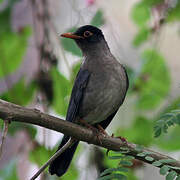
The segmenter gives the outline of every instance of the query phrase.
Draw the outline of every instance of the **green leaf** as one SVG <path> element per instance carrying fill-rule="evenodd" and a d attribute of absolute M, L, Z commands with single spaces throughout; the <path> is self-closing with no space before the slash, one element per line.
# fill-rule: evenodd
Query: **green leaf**
<path fill-rule="evenodd" d="M 108 156 L 109 159 L 120 159 L 124 158 L 124 156 Z"/>
<path fill-rule="evenodd" d="M 128 169 L 123 167 L 120 167 L 116 168 L 109 168 L 103 171 L 100 175 L 101 176 L 102 176 L 112 173 L 116 171 L 124 172 L 128 172 Z"/>
<path fill-rule="evenodd" d="M 115 153 L 119 153 L 124 154 L 128 153 L 130 150 L 129 149 L 125 147 L 121 147 L 120 150 L 121 151 L 115 151 Z"/>
<path fill-rule="evenodd" d="M 169 106 L 162 111 L 160 115 L 159 114 L 157 119 L 158 119 L 155 123 L 154 129 L 155 137 L 159 137 L 163 131 L 165 123 L 168 127 L 173 125 L 176 124 L 180 124 L 180 119 L 179 114 L 178 114 L 180 110 L 179 111 L 180 105 L 180 99 L 179 97 L 172 102 L 172 104 L 168 105 Z"/>
<path fill-rule="evenodd" d="M 161 167 L 160 170 L 160 174 L 162 175 L 166 175 L 170 168 L 167 166 L 165 165 Z"/>
<path fill-rule="evenodd" d="M 9 74 L 10 73 L 14 72 L 19 66 L 22 62 L 27 46 L 27 42 L 29 35 L 30 37 L 31 32 L 30 28 L 24 28 L 22 32 L 20 33 L 14 33 L 9 31 L 1 32 L 0 33 L 0 50 L 1 54 L 0 69 L 0 77 L 2 77 Z"/>
<path fill-rule="evenodd" d="M 53 102 L 53 107 L 56 112 L 61 115 L 65 116 L 67 111 L 68 103 L 70 101 L 68 101 L 72 87 L 72 86 L 69 80 L 59 72 L 58 71 L 56 68 L 53 68 L 51 74 L 52 74 L 53 84 L 54 97 Z"/>
<path fill-rule="evenodd" d="M 152 165 L 157 167 L 162 165 L 163 164 L 159 161 L 156 161 L 152 163 Z"/>
<path fill-rule="evenodd" d="M 172 113 L 180 113 L 180 109 L 174 109 L 176 110 L 172 110 Z"/>
<path fill-rule="evenodd" d="M 172 180 L 176 177 L 177 173 L 174 171 L 170 171 L 166 177 L 166 180 Z"/>
<path fill-rule="evenodd" d="M 162 119 L 161 119 L 157 121 L 154 127 L 155 137 L 156 137 L 160 136 L 162 132 L 165 132 L 166 134 L 165 128 L 166 130 L 167 126 L 166 122 Z"/>
<path fill-rule="evenodd" d="M 134 164 L 130 161 L 124 160 L 121 160 L 119 164 L 123 166 L 132 166 Z"/>
<path fill-rule="evenodd" d="M 137 156 L 143 157 L 149 155 L 154 154 L 155 153 L 147 151 L 146 152 L 142 152 L 137 154 Z"/>
<path fill-rule="evenodd" d="M 109 180 L 113 178 L 113 174 L 109 174 L 111 175 L 104 176 L 97 179 L 98 180 Z"/>
<path fill-rule="evenodd" d="M 121 174 L 112 174 L 102 177 L 98 178 L 98 180 L 110 180 L 115 179 L 126 180 L 127 179 L 125 175 Z"/>
<path fill-rule="evenodd" d="M 147 156 L 144 158 L 148 161 L 153 161 L 155 159 L 153 157 Z"/>
<path fill-rule="evenodd" d="M 137 103 L 138 107 L 136 108 L 145 110 L 149 109 L 153 109 L 157 107 L 168 94 L 170 89 L 170 77 L 168 69 L 164 59 L 157 51 L 152 49 L 152 50 L 145 50 L 142 56 L 142 69 L 140 77 L 137 81 L 136 84 L 139 90 L 138 93 L 139 93 L 139 97 Z"/>
<path fill-rule="evenodd" d="M 90 24 L 94 26 L 98 27 L 104 24 L 104 19 L 102 10 L 99 9 L 96 13 L 92 20 L 91 20 Z"/>
<path fill-rule="evenodd" d="M 161 132 L 161 127 L 157 126 L 155 126 L 154 129 L 154 137 L 156 138 L 160 136 L 162 131 Z"/>
<path fill-rule="evenodd" d="M 107 158 L 104 158 L 104 163 L 106 167 L 117 167 L 119 163 L 120 159 L 112 159 L 114 160 L 110 159 L 109 160 L 109 156 L 113 156 L 115 154 L 111 152 L 110 151 L 108 156 L 104 156 Z M 104 151 L 104 154 L 106 154 L 106 151 Z"/>
<path fill-rule="evenodd" d="M 125 159 L 130 160 L 134 160 L 136 158 L 133 156 L 127 155 L 126 154 Z"/>
<path fill-rule="evenodd" d="M 121 174 L 113 174 L 113 178 L 118 179 L 119 180 L 119 179 L 123 180 L 127 180 L 127 177 L 125 175 Z"/>
<path fill-rule="evenodd" d="M 174 159 L 161 159 L 163 160 L 159 160 L 159 162 L 164 163 L 173 163 L 178 162 Z"/>
<path fill-rule="evenodd" d="M 127 168 L 123 167 L 119 167 L 118 166 L 117 171 L 122 172 L 128 172 L 130 170 Z"/>
<path fill-rule="evenodd" d="M 173 110 L 169 113 L 167 113 L 163 114 L 163 115 L 160 120 L 157 121 L 154 128 L 155 133 L 155 137 L 157 137 L 157 135 L 160 135 L 162 131 L 165 133 L 167 133 L 168 126 L 169 127 L 175 124 L 176 124 L 180 125 L 180 111 L 178 108 L 177 110 Z M 160 133 L 157 133 L 157 131 L 160 131 Z"/>
<path fill-rule="evenodd" d="M 169 165 L 167 166 L 171 169 L 177 170 L 180 170 L 180 167 L 170 166 Z"/>
<path fill-rule="evenodd" d="M 163 114 L 164 114 L 172 111 L 176 109 L 179 109 L 180 107 L 180 97 L 176 97 L 176 99 L 170 104 L 168 104 L 168 107 L 163 110 L 164 111 L 160 113 Z"/>
<path fill-rule="evenodd" d="M 140 153 L 138 153 L 137 156 L 142 157 L 146 156 L 146 153 L 142 152 Z"/>
<path fill-rule="evenodd" d="M 82 54 L 80 50 L 77 46 L 75 42 L 74 41 L 74 40 L 66 38 L 61 38 L 60 40 L 62 45 L 64 49 L 72 54 L 77 56 L 81 56 Z M 67 30 L 67 32 L 74 32 L 78 29 L 75 27 L 72 28 Z"/>
<path fill-rule="evenodd" d="M 143 45 L 141 44 L 148 40 L 149 37 L 151 32 L 150 33 L 150 29 L 145 27 L 142 27 L 136 35 L 134 39 L 133 40 L 133 45 L 136 47 L 141 46 L 139 45 Z"/>
<path fill-rule="evenodd" d="M 101 176 L 103 176 L 111 173 L 115 171 L 116 171 L 117 168 L 107 168 L 109 169 L 105 169 L 100 175 Z"/>
<path fill-rule="evenodd" d="M 153 152 L 148 151 L 144 152 L 146 155 L 151 155 L 155 153 Z"/>

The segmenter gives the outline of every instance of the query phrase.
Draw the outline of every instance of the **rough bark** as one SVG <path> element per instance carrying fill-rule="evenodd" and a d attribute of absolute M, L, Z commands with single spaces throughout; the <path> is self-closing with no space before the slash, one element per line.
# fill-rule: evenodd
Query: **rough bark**
<path fill-rule="evenodd" d="M 143 147 L 139 152 L 138 147 L 140 146 L 129 142 L 125 142 L 118 138 L 109 137 L 101 135 L 99 141 L 99 135 L 98 137 L 94 135 L 94 134 L 91 130 L 81 126 L 64 120 L 47 114 L 43 113 L 36 109 L 31 109 L 19 106 L 2 100 L 0 100 L 0 118 L 4 120 L 15 121 L 23 123 L 27 123 L 36 125 L 57 131 L 70 136 L 78 140 L 86 142 L 90 144 L 92 144 L 103 147 L 107 149 L 115 151 L 120 151 L 122 147 L 123 148 L 127 148 L 128 150 L 128 154 L 133 156 L 137 159 L 147 163 L 151 164 L 156 161 L 160 160 L 169 159 L 170 161 L 171 162 L 165 164 L 167 165 L 180 168 L 180 161 L 178 161 L 170 157 Z M 152 156 L 153 160 L 147 160 L 146 156 L 142 157 L 138 155 L 140 152 L 144 152 L 148 154 L 151 158 Z M 178 169 L 173 169 L 179 174 L 180 174 L 180 170 Z"/>

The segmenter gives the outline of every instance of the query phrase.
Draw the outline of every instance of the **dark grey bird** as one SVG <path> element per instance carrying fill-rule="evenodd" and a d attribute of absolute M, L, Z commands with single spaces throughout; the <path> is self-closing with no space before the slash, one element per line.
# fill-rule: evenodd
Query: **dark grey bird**
<path fill-rule="evenodd" d="M 72 33 L 65 33 L 60 36 L 64 37 L 74 39 L 77 44 L 81 50 L 83 55 L 83 61 L 74 83 L 67 113 L 66 120 L 72 122 L 76 123 L 80 119 L 94 127 L 101 126 L 104 130 L 108 126 L 123 102 L 129 85 L 128 80 L 127 74 L 125 69 L 115 58 L 111 53 L 107 43 L 101 30 L 96 27 L 90 25 L 86 25 L 79 28 L 76 32 Z M 77 142 L 74 144 L 58 157 L 50 164 L 49 171 L 51 175 L 55 174 L 58 176 L 62 176 L 67 170 L 73 157 L 75 151 L 79 142 Z M 70 137 L 65 135 L 64 136 L 61 143 L 58 149 L 64 146 Z"/>

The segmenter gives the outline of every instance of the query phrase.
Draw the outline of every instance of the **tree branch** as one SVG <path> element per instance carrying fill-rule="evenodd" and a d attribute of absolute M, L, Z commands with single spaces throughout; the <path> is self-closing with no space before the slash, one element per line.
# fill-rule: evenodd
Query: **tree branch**
<path fill-rule="evenodd" d="M 171 166 L 176 167 L 178 167 L 172 170 L 176 171 L 179 175 L 180 173 L 180 161 L 178 161 L 170 157 L 146 148 L 140 148 L 142 150 L 138 150 L 140 146 L 129 142 L 126 142 L 128 143 L 122 141 L 118 138 L 108 137 L 102 136 L 100 137 L 101 142 L 100 142 L 98 137 L 94 135 L 92 131 L 91 130 L 73 123 L 69 122 L 53 116 L 43 113 L 36 109 L 30 109 L 13 104 L 2 100 L 0 100 L 0 118 L 9 120 L 14 121 L 26 123 L 37 125 L 50 129 L 57 131 L 70 136 L 78 140 L 87 142 L 91 144 L 93 144 L 115 151 L 119 151 L 123 148 L 127 148 L 128 150 L 128 154 L 133 156 L 137 159 L 147 163 L 151 164 L 156 161 L 163 160 L 169 160 L 164 164 Z M 140 156 L 139 154 L 140 152 L 146 154 L 150 157 L 151 157 L 151 160 L 145 156 Z M 161 167 L 163 164 L 162 164 L 157 167 Z"/>

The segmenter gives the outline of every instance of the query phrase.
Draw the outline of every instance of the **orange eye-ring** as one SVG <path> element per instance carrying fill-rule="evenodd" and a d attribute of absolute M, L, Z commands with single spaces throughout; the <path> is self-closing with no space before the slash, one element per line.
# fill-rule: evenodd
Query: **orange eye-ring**
<path fill-rule="evenodd" d="M 84 37 L 88 37 L 93 35 L 93 33 L 89 31 L 85 31 L 84 33 Z"/>

